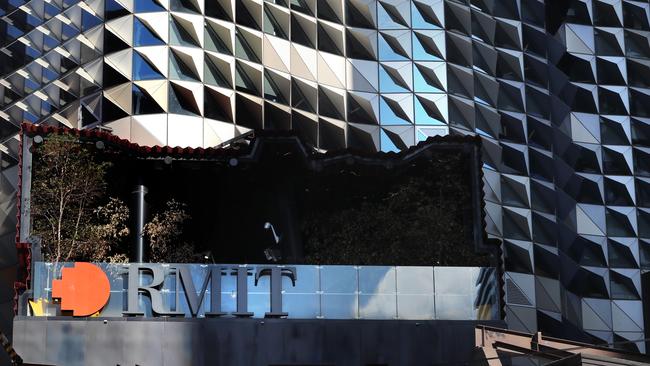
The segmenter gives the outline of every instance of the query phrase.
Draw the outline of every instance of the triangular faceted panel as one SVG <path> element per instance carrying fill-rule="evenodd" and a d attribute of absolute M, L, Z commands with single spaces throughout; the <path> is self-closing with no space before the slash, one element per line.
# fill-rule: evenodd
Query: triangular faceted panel
<path fill-rule="evenodd" d="M 405 28 L 410 25 L 410 1 L 406 0 L 380 0 L 377 7 L 378 11 L 378 27 L 381 29 L 390 29 Z"/>
<path fill-rule="evenodd" d="M 372 93 L 348 92 L 347 103 L 347 121 L 363 124 L 379 124 L 379 95 Z"/>
<path fill-rule="evenodd" d="M 134 46 L 147 46 L 164 45 L 165 43 L 163 39 L 162 39 L 144 23 L 136 17 L 134 20 L 134 26 L 133 24 L 134 32 L 134 38 L 133 42 Z"/>
<path fill-rule="evenodd" d="M 353 146 L 369 151 L 375 152 L 380 150 L 380 128 L 377 126 L 361 125 L 350 123 L 348 126 L 347 136 L 348 146 Z"/>
<path fill-rule="evenodd" d="M 162 113 L 166 112 L 155 99 L 151 96 L 149 92 L 133 83 L 132 90 L 132 95 L 133 99 L 132 104 L 133 108 L 132 113 L 135 114 L 155 114 Z"/>
<path fill-rule="evenodd" d="M 108 20 L 118 18 L 130 14 L 130 11 L 126 7 L 126 6 L 115 0 L 105 0 L 105 9 L 104 16 L 105 20 Z"/>
<path fill-rule="evenodd" d="M 203 79 L 206 84 L 227 88 L 233 88 L 234 70 L 234 59 L 228 56 L 224 56 L 207 52 L 204 57 L 205 64 L 204 67 L 204 75 Z"/>
<path fill-rule="evenodd" d="M 133 64 L 134 80 L 142 80 L 163 79 L 164 75 L 155 68 L 151 62 L 137 52 L 133 52 Z"/>
<path fill-rule="evenodd" d="M 446 47 L 445 44 L 445 31 L 423 30 L 413 30 L 413 54 L 412 56 L 414 60 L 444 60 Z"/>
<path fill-rule="evenodd" d="M 345 120 L 345 91 L 338 89 L 330 88 L 323 86 L 319 86 L 318 91 L 318 109 L 319 115 L 325 116 L 341 120 Z"/>
<path fill-rule="evenodd" d="M 338 88 L 345 88 L 346 78 L 346 62 L 345 58 L 336 55 L 323 52 L 318 52 L 318 79 L 319 83 Z"/>
<path fill-rule="evenodd" d="M 635 205 L 635 198 L 634 181 L 633 177 L 617 176 L 606 176 L 605 181 L 606 203 L 610 205 L 627 206 L 631 206 Z"/>
<path fill-rule="evenodd" d="M 156 0 L 138 0 L 134 2 L 134 9 L 136 13 L 159 12 L 167 11 L 160 2 Z"/>
<path fill-rule="evenodd" d="M 399 150 L 404 150 L 409 146 L 413 145 L 414 141 L 414 128 L 410 126 L 390 126 L 386 127 L 382 127 L 381 136 L 381 147 L 382 151 L 396 151 L 395 148 Z"/>
<path fill-rule="evenodd" d="M 637 217 L 635 208 L 623 207 L 608 207 L 606 212 L 607 214 L 607 234 L 610 236 L 631 237 L 636 236 L 637 226 Z"/>
<path fill-rule="evenodd" d="M 414 91 L 418 92 L 437 93 L 444 92 L 447 84 L 447 71 L 446 64 L 441 62 L 440 63 L 430 62 L 416 62 L 414 65 Z"/>
<path fill-rule="evenodd" d="M 380 96 L 380 120 L 382 125 L 389 125 L 412 124 L 412 111 L 413 99 L 411 94 L 385 94 Z"/>
<path fill-rule="evenodd" d="M 608 240 L 609 264 L 610 262 L 611 267 L 624 268 L 639 268 L 639 252 L 638 239 L 634 238 L 612 238 Z"/>
<path fill-rule="evenodd" d="M 128 49 L 131 46 L 127 42 L 109 30 L 104 30 L 104 38 L 103 42 L 104 46 L 104 53 L 107 54 L 124 50 Z"/>
<path fill-rule="evenodd" d="M 377 92 L 379 88 L 378 75 L 378 62 L 359 60 L 347 60 L 347 89 L 353 91 Z"/>
<path fill-rule="evenodd" d="M 235 29 L 234 25 L 226 22 L 214 20 L 209 18 L 206 18 L 204 33 L 205 44 L 204 47 L 207 50 L 213 51 L 229 55 L 233 55 L 234 51 L 234 37 Z"/>
<path fill-rule="evenodd" d="M 102 102 L 102 119 L 105 121 L 113 121 L 130 116 L 131 109 L 125 110 L 116 104 L 111 100 L 105 97 Z M 131 89 L 129 86 L 128 91 L 130 95 Z"/>
<path fill-rule="evenodd" d="M 203 62 L 201 59 L 203 55 L 202 51 L 198 49 L 190 49 L 182 50 L 172 47 L 170 51 L 170 73 L 169 77 L 173 79 L 193 81 L 202 81 L 203 71 Z"/>
<path fill-rule="evenodd" d="M 382 61 L 401 61 L 408 60 L 411 56 L 411 31 L 383 31 L 379 33 L 379 59 Z"/>
<path fill-rule="evenodd" d="M 341 56 L 344 56 L 346 51 L 345 44 L 345 28 L 342 26 L 325 22 L 318 22 L 317 37 L 318 49 L 327 52 Z"/>
<path fill-rule="evenodd" d="M 234 93 L 223 90 L 220 88 L 216 88 L 205 86 L 204 91 L 204 117 L 227 122 L 234 122 Z"/>
<path fill-rule="evenodd" d="M 393 93 L 396 92 L 407 92 L 411 90 L 412 86 L 412 64 L 409 62 L 393 62 L 391 63 L 384 63 L 380 64 L 380 91 Z"/>
<path fill-rule="evenodd" d="M 265 35 L 263 47 L 264 50 L 263 63 L 266 67 L 280 71 L 285 72 L 290 72 L 290 43 L 277 37 L 271 37 Z"/>
<path fill-rule="evenodd" d="M 448 119 L 448 112 L 447 99 L 446 95 L 433 94 L 429 95 L 425 94 L 416 94 L 415 99 L 415 123 L 419 125 L 442 125 L 447 123 Z"/>
<path fill-rule="evenodd" d="M 301 80 L 296 78 L 292 78 L 292 87 L 291 85 L 292 100 L 291 98 L 292 107 L 301 109 L 307 112 L 316 112 L 317 108 L 317 84 Z"/>
<path fill-rule="evenodd" d="M 168 90 L 169 82 L 166 80 L 150 80 L 146 81 L 140 81 L 134 82 L 138 87 L 144 90 L 166 111 L 168 110 Z"/>
<path fill-rule="evenodd" d="M 270 102 L 266 101 L 264 105 L 264 129 L 277 130 L 291 130 L 291 108 L 275 103 Z"/>
<path fill-rule="evenodd" d="M 319 147 L 323 149 L 335 151 L 338 150 L 345 149 L 346 145 L 346 124 L 342 122 L 326 118 L 320 118 L 318 123 L 319 127 Z"/>
<path fill-rule="evenodd" d="M 349 28 L 346 31 L 346 48 L 347 46 L 346 56 L 350 58 L 369 60 L 377 60 L 377 31 L 373 30 Z"/>
<path fill-rule="evenodd" d="M 205 2 L 205 14 L 206 16 L 224 20 L 227 21 L 233 21 L 234 17 L 234 9 L 233 4 L 235 3 L 231 0 L 212 0 Z"/>
<path fill-rule="evenodd" d="M 346 25 L 354 27 L 369 28 L 371 29 L 376 27 L 377 7 L 377 2 L 374 0 L 346 0 Z"/>
<path fill-rule="evenodd" d="M 192 83 L 186 82 L 182 84 L 179 82 L 170 82 L 169 91 L 169 112 L 172 113 L 187 114 L 201 116 L 203 105 L 203 91 L 199 83 Z"/>
<path fill-rule="evenodd" d="M 444 28 L 444 4 L 443 0 L 431 1 L 414 0 L 412 3 L 412 27 L 420 29 L 437 28 Z"/>
<path fill-rule="evenodd" d="M 340 24 L 343 23 L 344 17 L 344 1 L 338 0 L 323 0 L 321 1 L 317 1 L 317 14 L 319 18 Z"/>
<path fill-rule="evenodd" d="M 132 101 L 131 92 L 131 83 L 125 83 L 125 84 L 108 89 L 104 89 L 104 97 L 112 104 L 126 113 L 130 113 L 132 109 L 131 108 Z M 116 119 L 123 118 L 121 117 L 115 118 Z M 104 106 L 105 110 L 107 108 Z"/>
<path fill-rule="evenodd" d="M 126 16 L 106 22 L 105 26 L 106 32 L 110 32 L 127 44 L 132 46 L 133 36 L 133 15 Z"/>
<path fill-rule="evenodd" d="M 265 100 L 268 100 L 286 105 L 290 105 L 291 78 L 289 74 L 285 74 L 273 71 L 269 69 L 265 69 L 264 80 L 264 96 Z"/>

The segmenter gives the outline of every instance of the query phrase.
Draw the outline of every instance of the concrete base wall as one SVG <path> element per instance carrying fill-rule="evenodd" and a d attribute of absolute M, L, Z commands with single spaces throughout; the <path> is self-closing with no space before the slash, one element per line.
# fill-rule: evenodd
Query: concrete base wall
<path fill-rule="evenodd" d="M 474 328 L 479 322 L 467 321 L 327 320 L 266 319 L 247 319 L 227 318 L 215 319 L 131 318 L 89 319 L 17 317 L 14 322 L 14 341 L 16 350 L 26 362 L 71 366 L 114 365 L 128 366 L 225 365 L 229 366 L 272 365 L 362 365 L 377 364 L 413 366 L 465 361 L 470 360 L 474 346 Z M 506 325 L 500 321 L 482 323 L 500 327 Z"/>

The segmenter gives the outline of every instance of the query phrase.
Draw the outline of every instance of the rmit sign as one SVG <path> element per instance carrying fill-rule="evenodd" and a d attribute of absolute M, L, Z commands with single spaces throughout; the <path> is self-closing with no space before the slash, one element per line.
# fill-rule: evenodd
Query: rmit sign
<path fill-rule="evenodd" d="M 265 317 L 283 317 L 289 314 L 282 311 L 282 277 L 288 277 L 294 287 L 297 277 L 295 267 L 271 266 L 260 265 L 253 269 L 249 267 L 221 265 L 210 266 L 199 288 L 197 290 L 188 266 L 180 265 L 176 267 L 162 264 L 130 264 L 126 273 L 128 277 L 127 308 L 122 314 L 129 316 L 145 315 L 145 309 L 141 307 L 140 295 L 150 297 L 152 313 L 157 316 L 188 316 L 196 317 L 205 302 L 209 302 L 210 311 L 204 313 L 206 317 L 213 316 L 233 315 L 240 317 L 249 317 L 254 315 L 248 311 L 248 276 L 254 276 L 254 286 L 257 286 L 259 279 L 266 276 L 270 276 L 270 311 L 265 313 Z M 52 298 L 61 298 L 61 311 L 71 311 L 74 316 L 88 316 L 101 310 L 108 302 L 110 294 L 107 275 L 98 267 L 90 263 L 76 262 L 74 266 L 62 269 L 62 280 L 54 280 Z M 187 301 L 189 314 L 177 309 L 173 310 L 164 304 L 162 289 L 170 275 L 175 282 L 176 296 L 178 300 L 180 288 L 184 293 Z M 223 276 L 236 276 L 236 311 L 229 313 L 221 311 L 221 294 L 222 280 Z M 101 284 L 101 286 L 93 286 L 88 284 Z M 210 290 L 207 296 L 208 285 Z"/>

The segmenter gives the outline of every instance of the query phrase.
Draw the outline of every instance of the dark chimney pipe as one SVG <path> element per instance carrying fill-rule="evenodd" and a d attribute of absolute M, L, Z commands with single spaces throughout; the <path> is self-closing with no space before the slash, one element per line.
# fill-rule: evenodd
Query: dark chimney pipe
<path fill-rule="evenodd" d="M 132 262 L 145 262 L 146 258 L 146 250 L 144 234 L 144 227 L 147 219 L 148 209 L 145 197 L 148 192 L 148 189 L 144 185 L 140 184 L 135 186 L 135 188 L 132 193 L 134 212 L 133 220 L 134 226 L 134 240 L 133 255 L 131 259 Z"/>

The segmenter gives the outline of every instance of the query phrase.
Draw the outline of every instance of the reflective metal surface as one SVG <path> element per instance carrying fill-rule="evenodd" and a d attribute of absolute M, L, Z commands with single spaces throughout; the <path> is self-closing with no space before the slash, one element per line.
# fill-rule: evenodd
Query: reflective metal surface
<path fill-rule="evenodd" d="M 282 276 L 282 311 L 288 314 L 288 318 L 305 319 L 364 319 L 457 320 L 493 320 L 499 317 L 499 303 L 495 270 L 491 268 L 465 267 L 404 267 L 382 266 L 327 266 L 297 265 L 295 286 L 289 277 Z M 208 270 L 213 266 L 233 267 L 233 265 L 166 264 L 162 266 L 166 276 L 160 290 L 163 298 L 163 306 L 169 311 L 179 311 L 191 317 L 183 286 L 176 279 L 177 268 L 183 266 L 189 268 L 198 295 Z M 129 265 L 101 263 L 100 267 L 104 270 L 110 280 L 111 294 L 108 304 L 98 315 L 102 317 L 122 317 L 125 310 L 128 293 L 126 278 Z M 70 265 L 38 262 L 35 266 L 34 289 L 34 299 L 49 303 L 43 315 L 59 315 L 51 297 L 51 283 L 53 278 L 58 278 L 61 266 Z M 248 275 L 247 282 L 248 311 L 256 318 L 263 318 L 270 310 L 270 276 L 263 276 L 255 283 L 254 275 Z M 226 272 L 221 279 L 221 311 L 230 314 L 237 311 L 237 277 Z M 210 287 L 208 285 L 197 317 L 205 317 L 210 310 Z M 147 296 L 139 295 L 139 304 L 146 317 L 154 316 L 151 311 L 151 301 Z M 140 276 L 140 285 L 148 284 L 152 277 L 144 272 Z M 236 266 L 248 269 L 254 274 L 258 266 L 254 265 Z"/>

